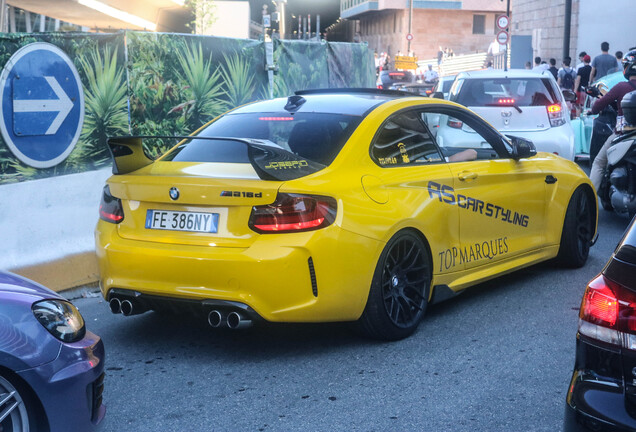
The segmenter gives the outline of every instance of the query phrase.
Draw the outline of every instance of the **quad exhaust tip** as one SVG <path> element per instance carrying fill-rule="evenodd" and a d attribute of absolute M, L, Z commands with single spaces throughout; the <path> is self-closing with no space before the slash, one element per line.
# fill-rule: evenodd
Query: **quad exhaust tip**
<path fill-rule="evenodd" d="M 230 329 L 238 329 L 247 328 L 252 326 L 252 321 L 236 311 L 230 311 L 227 315 L 216 309 L 209 312 L 207 317 L 207 321 L 210 326 L 214 328 L 226 327 Z"/>
<path fill-rule="evenodd" d="M 125 316 L 129 316 L 133 314 L 135 308 L 134 307 L 133 303 L 129 300 L 125 300 L 121 301 L 121 313 Z"/>
<path fill-rule="evenodd" d="M 216 328 L 220 327 L 222 324 L 222 317 L 223 319 L 221 312 L 217 310 L 212 310 L 208 315 L 208 323 L 211 327 Z"/>
<path fill-rule="evenodd" d="M 226 321 L 228 328 L 232 329 L 236 329 L 247 328 L 252 326 L 252 321 L 248 319 L 245 319 L 242 315 L 235 311 L 233 311 L 228 314 Z"/>
<path fill-rule="evenodd" d="M 113 314 L 118 314 L 122 312 L 122 306 L 121 302 L 118 298 L 114 297 L 109 301 L 109 305 L 110 309 Z"/>

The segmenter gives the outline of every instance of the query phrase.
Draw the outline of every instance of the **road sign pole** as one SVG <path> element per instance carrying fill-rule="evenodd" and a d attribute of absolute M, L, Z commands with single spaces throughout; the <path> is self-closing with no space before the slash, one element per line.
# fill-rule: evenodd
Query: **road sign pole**
<path fill-rule="evenodd" d="M 409 15 L 408 34 L 411 35 L 412 33 L 412 25 L 413 5 L 413 0 L 409 0 L 410 5 L 409 8 Z M 411 50 L 411 39 L 409 39 L 407 43 L 407 54 L 409 54 Z"/>
<path fill-rule="evenodd" d="M 504 71 L 508 71 L 508 46 L 510 42 L 510 41 L 506 44 L 504 52 Z M 506 16 L 510 18 L 510 0 L 507 0 Z M 506 30 L 510 36 L 510 20 L 508 20 L 508 28 L 506 28 Z"/>

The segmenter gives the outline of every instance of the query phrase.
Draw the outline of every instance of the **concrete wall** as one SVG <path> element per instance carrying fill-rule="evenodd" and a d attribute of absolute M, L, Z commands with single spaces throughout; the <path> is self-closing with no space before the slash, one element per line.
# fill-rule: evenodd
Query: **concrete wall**
<path fill-rule="evenodd" d="M 579 5 L 578 26 L 582 31 L 579 32 L 576 47 L 576 52 L 585 51 L 592 57 L 601 54 L 600 45 L 604 40 L 610 44 L 610 53 L 614 54 L 618 49 L 625 53 L 631 47 L 636 46 L 636 26 L 634 22 L 636 18 L 636 0 L 605 0 L 601 8 L 597 2 L 582 0 Z"/>
<path fill-rule="evenodd" d="M 495 19 L 501 12 L 477 12 L 464 10 L 420 9 L 413 11 L 412 33 L 415 37 L 411 43 L 411 49 L 419 59 L 436 58 L 439 46 L 452 48 L 455 54 L 467 54 L 479 52 L 486 52 L 490 43 L 495 39 Z M 370 48 L 379 52 L 388 51 L 393 57 L 399 50 L 407 54 L 407 41 L 405 36 L 408 32 L 408 10 L 392 10 L 378 12 L 360 17 L 361 40 L 367 42 Z M 485 15 L 485 34 L 473 34 L 473 18 L 474 14 Z"/>
<path fill-rule="evenodd" d="M 94 249 L 93 231 L 98 218 L 99 205 L 105 181 L 111 174 L 111 167 L 101 170 L 4 185 L 0 185 L 0 237 L 2 241 L 2 252 L 0 260 L 0 269 L 13 271 L 35 280 L 53 289 L 68 288 L 97 281 L 97 268 Z"/>
<path fill-rule="evenodd" d="M 563 58 L 565 11 L 565 0 L 512 0 L 511 7 L 511 33 L 515 35 L 532 35 L 533 47 L 533 57 L 539 56 L 543 59 L 555 58 L 559 67 Z M 572 16 L 570 30 L 570 49 L 569 54 L 574 60 L 578 61 L 576 54 L 578 53 L 577 48 L 578 18 L 579 0 L 572 0 Z M 594 3 L 598 6 L 598 2 L 589 2 Z"/>

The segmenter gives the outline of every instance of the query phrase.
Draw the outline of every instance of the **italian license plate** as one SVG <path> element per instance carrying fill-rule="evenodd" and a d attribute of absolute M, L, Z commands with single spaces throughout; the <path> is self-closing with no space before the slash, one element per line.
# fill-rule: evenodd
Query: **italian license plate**
<path fill-rule="evenodd" d="M 217 233 L 218 229 L 219 213 L 186 212 L 158 210 L 148 209 L 146 218 L 145 229 L 152 229 L 195 232 Z"/>

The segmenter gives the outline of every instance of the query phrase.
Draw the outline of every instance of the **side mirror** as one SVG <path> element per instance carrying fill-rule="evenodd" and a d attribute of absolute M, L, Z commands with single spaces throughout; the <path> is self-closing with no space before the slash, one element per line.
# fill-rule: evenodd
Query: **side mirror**
<path fill-rule="evenodd" d="M 444 95 L 443 92 L 439 92 L 433 92 L 430 96 L 431 98 L 444 99 Z"/>
<path fill-rule="evenodd" d="M 536 148 L 533 143 L 529 140 L 524 138 L 513 136 L 507 135 L 511 143 L 512 147 L 510 154 L 513 159 L 517 160 L 525 158 L 534 157 L 537 153 Z"/>
<path fill-rule="evenodd" d="M 563 89 L 562 92 L 563 95 L 565 100 L 568 102 L 573 102 L 577 100 L 577 96 L 575 92 L 571 90 L 565 89 Z"/>

